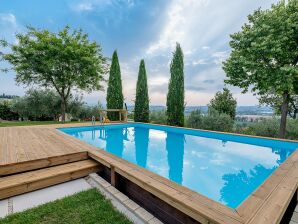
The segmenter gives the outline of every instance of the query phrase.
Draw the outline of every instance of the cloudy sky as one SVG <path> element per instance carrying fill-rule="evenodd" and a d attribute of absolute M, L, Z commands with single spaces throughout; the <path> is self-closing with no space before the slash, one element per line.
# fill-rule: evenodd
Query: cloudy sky
<path fill-rule="evenodd" d="M 229 44 L 229 34 L 239 31 L 241 27 L 247 20 L 247 15 L 260 7 L 264 9 L 269 7 L 277 0 L 149 0 L 43 0 L 28 0 L 24 1 L 14 0 L 0 0 L 0 39 L 5 39 L 11 42 L 15 41 L 14 36 L 16 32 L 24 32 L 27 25 L 56 31 L 69 24 L 73 28 L 82 28 L 84 32 L 88 33 L 91 40 L 95 40 L 100 43 L 106 56 L 111 57 L 113 51 L 117 49 L 121 67 L 124 96 L 127 104 L 133 104 L 139 62 L 143 57 L 146 63 L 148 79 L 150 100 L 152 105 L 165 105 L 168 82 L 170 76 L 169 71 L 169 65 L 176 41 L 180 43 L 184 52 L 185 62 L 186 105 L 206 105 L 216 92 L 223 88 L 225 76 L 221 62 L 228 57 L 230 51 Z M 14 72 L 6 74 L 0 74 L 0 93 L 23 95 L 26 90 L 24 86 L 16 86 L 14 80 Z M 229 86 L 238 101 L 238 105 L 258 105 L 258 99 L 250 93 L 242 95 L 240 89 Z M 105 105 L 105 92 L 94 92 L 90 94 L 84 94 L 84 100 L 93 105 L 99 101 Z"/>

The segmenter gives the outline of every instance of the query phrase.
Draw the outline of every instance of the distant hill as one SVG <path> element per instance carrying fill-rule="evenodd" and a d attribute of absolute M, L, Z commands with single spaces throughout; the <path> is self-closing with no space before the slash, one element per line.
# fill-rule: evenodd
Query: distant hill
<path fill-rule="evenodd" d="M 272 116 L 274 112 L 272 109 L 272 108 L 264 106 L 238 106 L 236 110 L 237 115 L 265 115 Z M 201 111 L 202 113 L 206 114 L 208 110 L 208 106 L 186 106 L 185 110 L 185 114 L 187 115 L 191 113 L 193 111 L 197 109 Z M 153 111 L 159 111 L 164 110 L 167 108 L 164 106 L 150 106 L 150 110 Z M 129 111 L 133 111 L 134 107 L 133 105 L 128 105 L 130 106 L 127 106 Z"/>
<path fill-rule="evenodd" d="M 0 95 L 0 99 L 11 99 L 19 97 L 20 96 L 14 95 L 7 95 L 4 93 Z"/>

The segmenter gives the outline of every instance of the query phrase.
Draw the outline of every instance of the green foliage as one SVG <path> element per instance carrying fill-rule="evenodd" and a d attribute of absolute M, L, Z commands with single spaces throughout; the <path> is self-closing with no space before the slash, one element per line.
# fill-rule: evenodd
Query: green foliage
<path fill-rule="evenodd" d="M 288 121 L 288 125 L 286 131 L 286 137 L 289 139 L 298 140 L 298 119 L 289 119 Z"/>
<path fill-rule="evenodd" d="M 61 124 L 61 122 L 57 121 L 2 121 L 4 122 L 0 122 L 0 127 L 6 127 L 23 126 L 27 126 L 42 125 L 59 124 Z M 65 122 L 68 123 L 76 123 L 74 122 Z"/>
<path fill-rule="evenodd" d="M 211 114 L 205 116 L 201 114 L 202 113 L 198 110 L 194 110 L 196 111 L 192 111 L 186 121 L 186 126 L 188 127 L 201 129 L 226 132 L 231 132 L 233 128 L 234 122 L 232 118 L 229 115 L 221 113 L 221 114 L 215 111 Z"/>
<path fill-rule="evenodd" d="M 89 91 L 102 89 L 101 81 L 104 80 L 103 75 L 106 71 L 106 59 L 102 54 L 102 48 L 95 42 L 90 42 L 87 34 L 83 34 L 81 30 L 70 31 L 69 27 L 66 27 L 57 33 L 53 33 L 47 30 L 40 30 L 29 27 L 26 33 L 20 33 L 16 35 L 18 43 L 9 45 L 2 42 L 2 46 L 10 46 L 11 50 L 10 53 L 2 53 L 2 57 L 12 65 L 16 73 L 16 81 L 20 84 L 30 85 L 32 84 L 48 88 L 55 88 L 61 99 L 61 111 L 63 119 L 65 114 L 66 102 L 71 93 L 71 90 L 76 89 Z"/>
<path fill-rule="evenodd" d="M 200 110 L 194 110 L 194 112 L 193 110 L 187 118 L 186 121 L 186 126 L 192 128 L 201 128 L 202 130 L 203 120 L 203 116 Z"/>
<path fill-rule="evenodd" d="M 224 87 L 223 92 L 217 92 L 214 98 L 211 100 L 209 105 L 208 106 L 208 110 L 212 109 L 217 111 L 218 113 L 223 114 L 221 113 L 229 115 L 232 119 L 235 119 L 236 113 L 236 109 L 237 103 L 236 99 L 234 99 L 231 92 L 226 88 L 225 89 Z"/>
<path fill-rule="evenodd" d="M 288 1 L 281 1 L 275 5 L 269 10 L 256 10 L 253 14 L 248 16 L 248 23 L 243 26 L 241 31 L 231 35 L 232 39 L 230 43 L 232 50 L 230 56 L 224 64 L 223 68 L 228 76 L 226 83 L 242 88 L 244 92 L 248 91 L 248 87 L 252 86 L 252 91 L 258 94 L 263 95 L 274 91 L 276 95 L 283 96 L 282 115 L 280 129 L 280 136 L 283 137 L 286 125 L 287 108 L 290 96 L 294 94 L 297 87 L 298 71 L 297 63 L 298 59 L 297 55 L 298 49 L 297 39 L 298 39 L 298 0 L 290 0 Z"/>
<path fill-rule="evenodd" d="M 173 54 L 173 58 L 171 62 L 170 69 L 171 77 L 169 83 L 167 98 L 167 122 L 169 125 L 180 126 L 184 126 L 184 110 L 185 106 L 184 97 L 185 93 L 184 88 L 184 70 L 183 53 L 179 43 L 177 43 L 175 52 Z"/>
<path fill-rule="evenodd" d="M 280 119 L 276 118 L 267 118 L 269 119 L 264 119 L 258 122 L 254 122 L 250 124 L 246 127 L 239 127 L 234 131 L 237 133 L 252 135 L 268 137 L 277 138 L 279 137 L 279 125 Z M 298 140 L 298 120 L 296 119 L 288 119 L 287 123 L 288 123 L 286 131 L 286 138 L 289 139 L 294 139 Z"/>
<path fill-rule="evenodd" d="M 11 99 L 19 97 L 20 96 L 14 95 L 8 95 L 4 93 L 1 95 L 0 94 L 0 99 Z"/>
<path fill-rule="evenodd" d="M 160 110 L 162 111 L 150 111 L 150 123 L 161 124 L 167 124 L 167 120 L 166 111 L 164 110 Z"/>
<path fill-rule="evenodd" d="M 279 95 L 274 92 L 270 93 L 268 93 L 263 95 L 259 98 L 260 104 L 267 105 L 268 105 L 274 109 L 276 114 L 279 115 L 281 114 L 281 110 L 283 98 Z M 293 95 L 289 97 L 289 103 L 288 114 L 291 118 L 295 119 L 297 118 L 298 108 L 298 95 Z"/>
<path fill-rule="evenodd" d="M 85 105 L 81 107 L 78 108 L 76 113 L 75 114 L 71 113 L 75 118 L 76 119 L 87 120 L 91 120 L 93 115 L 97 119 L 99 119 L 100 115 L 100 114 L 99 110 L 103 108 L 102 107 L 99 103 L 99 105 L 93 106 L 89 106 Z"/>
<path fill-rule="evenodd" d="M 34 89 L 29 89 L 26 93 L 24 97 L 15 98 L 12 102 L 11 110 L 19 114 L 20 117 L 24 119 L 35 120 L 57 120 L 61 112 L 60 107 L 61 103 L 61 99 L 59 95 L 54 91 L 46 89 L 42 90 Z M 74 114 L 83 104 L 81 97 L 69 95 L 67 103 L 66 112 Z"/>
<path fill-rule="evenodd" d="M 18 113 L 12 111 L 8 102 L 4 102 L 0 104 L 0 119 L 5 120 L 17 120 L 19 117 Z"/>
<path fill-rule="evenodd" d="M 92 190 L 83 191 L 73 195 L 51 202 L 47 203 L 31 209 L 21 212 L 10 215 L 0 220 L 0 224 L 20 224 L 24 223 L 29 224 L 35 224 L 39 223 L 48 224 L 73 224 L 92 223 L 111 224 L 109 223 L 118 224 L 127 224 L 131 223 L 124 215 L 114 209 L 114 208 L 110 201 L 106 200 L 96 189 L 90 189 Z"/>
<path fill-rule="evenodd" d="M 147 82 L 147 78 L 144 60 L 141 60 L 139 68 L 138 81 L 137 79 L 136 94 L 135 104 L 134 115 L 134 121 L 139 122 L 149 122 L 149 100 Z"/>
<path fill-rule="evenodd" d="M 115 50 L 112 57 L 112 61 L 110 69 L 110 73 L 108 83 L 107 95 L 106 100 L 108 109 L 122 109 L 123 107 L 124 98 L 122 92 L 122 87 L 121 74 L 119 62 L 117 53 Z M 118 113 L 110 112 L 108 114 L 108 118 L 111 120 L 117 120 L 120 118 L 119 117 Z"/>

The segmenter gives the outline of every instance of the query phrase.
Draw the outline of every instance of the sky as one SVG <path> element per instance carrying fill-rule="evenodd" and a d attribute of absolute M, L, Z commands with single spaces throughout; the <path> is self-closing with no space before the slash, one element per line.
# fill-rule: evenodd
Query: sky
<path fill-rule="evenodd" d="M 95 41 L 101 45 L 104 55 L 111 58 L 113 51 L 117 50 L 121 68 L 123 91 L 125 102 L 129 105 L 133 104 L 135 96 L 136 82 L 140 60 L 144 59 L 146 65 L 150 100 L 150 105 L 165 105 L 169 79 L 171 58 L 177 42 L 181 44 L 184 54 L 185 78 L 185 97 L 186 105 L 190 106 L 207 105 L 217 91 L 221 91 L 224 86 L 225 73 L 222 69 L 222 62 L 229 56 L 230 50 L 229 44 L 230 34 L 240 31 L 241 27 L 247 20 L 247 16 L 260 7 L 265 10 L 278 0 L 141 0 L 28 0 L 24 1 L 16 0 L 0 0 L 0 39 L 5 39 L 11 43 L 16 43 L 15 34 L 19 32 L 25 32 L 27 25 L 56 32 L 67 25 L 74 29 L 81 29 L 89 35 L 90 40 Z M 15 85 L 15 72 L 0 74 L 0 93 L 23 95 L 29 87 Z M 232 92 L 238 101 L 238 105 L 258 105 L 257 97 L 250 93 L 242 94 L 241 89 L 231 86 L 227 86 Z M 84 99 L 88 104 L 105 103 L 106 92 L 95 91 L 89 94 L 83 93 Z"/>

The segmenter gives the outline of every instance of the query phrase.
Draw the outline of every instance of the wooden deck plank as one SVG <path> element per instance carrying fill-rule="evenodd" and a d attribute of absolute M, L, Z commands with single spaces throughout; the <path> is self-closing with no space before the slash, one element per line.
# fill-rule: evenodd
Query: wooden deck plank
<path fill-rule="evenodd" d="M 298 180 L 296 175 L 298 174 L 298 151 L 296 151 L 268 178 L 251 195 L 236 209 L 240 216 L 248 223 L 258 223 L 262 218 L 262 223 L 274 223 L 273 220 L 274 220 L 278 223 L 282 217 L 288 204 L 293 196 L 298 186 Z M 272 212 L 271 218 L 268 218 L 268 211 Z M 283 195 L 283 197 L 278 197 L 278 195 Z M 254 219 L 254 222 L 250 221 Z"/>
<path fill-rule="evenodd" d="M 0 200 L 6 198 L 20 194 L 28 192 L 42 188 L 67 181 L 85 176 L 91 173 L 100 171 L 100 165 L 96 162 L 92 160 L 85 160 L 83 161 L 75 162 L 43 169 L 22 173 L 0 178 Z"/>
<path fill-rule="evenodd" d="M 35 127 L 14 127 L 0 128 L 0 156 L 1 154 L 0 163 L 0 176 L 41 168 L 71 162 L 87 159 L 87 148 L 83 145 L 78 144 L 78 142 L 74 142 L 70 136 L 63 135 L 57 131 L 54 127 L 49 126 Z"/>
<path fill-rule="evenodd" d="M 115 171 L 139 186 L 153 194 L 179 210 L 199 221 L 203 223 L 207 223 L 211 220 L 215 223 L 242 223 L 239 215 L 234 211 L 225 206 L 215 206 L 217 203 L 203 196 L 198 200 L 193 200 L 193 195 L 188 194 L 184 192 L 189 192 L 185 187 L 178 185 L 174 184 L 170 181 L 166 179 L 163 180 L 163 182 L 157 179 L 158 175 L 152 173 L 148 171 L 126 161 L 122 160 L 117 157 L 112 155 L 108 155 L 108 162 L 110 165 L 115 167 Z M 104 151 L 93 151 L 88 153 L 92 158 L 97 160 L 101 162 L 103 158 L 107 157 L 106 152 Z M 152 176 L 156 176 L 155 180 Z M 150 173 L 152 175 L 147 175 Z"/>

